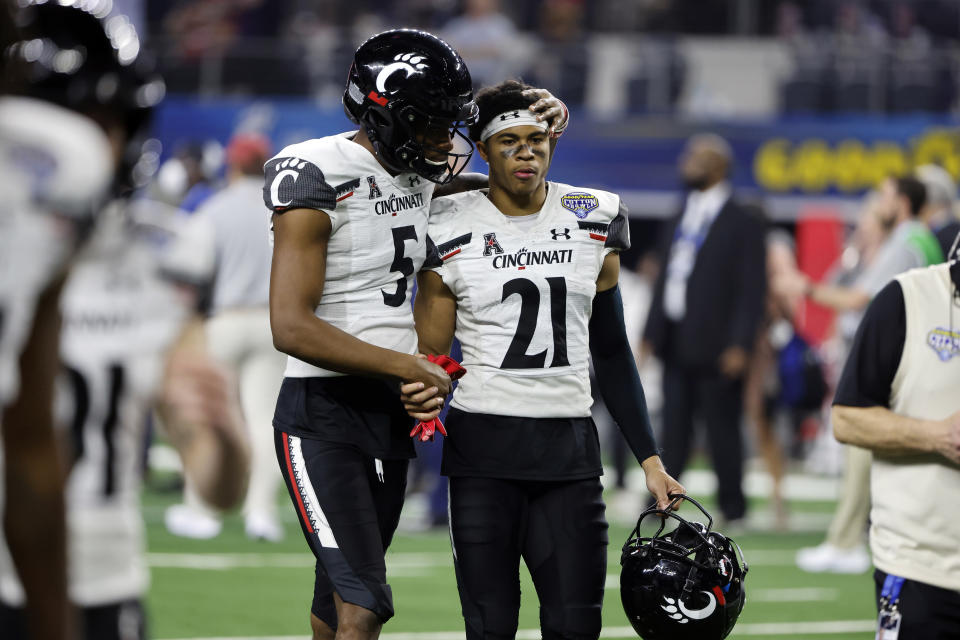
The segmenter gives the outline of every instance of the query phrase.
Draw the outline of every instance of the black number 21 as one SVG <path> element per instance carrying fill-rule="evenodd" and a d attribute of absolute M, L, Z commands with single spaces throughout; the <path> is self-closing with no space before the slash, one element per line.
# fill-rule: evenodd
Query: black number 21
<path fill-rule="evenodd" d="M 547 350 L 532 355 L 526 353 L 536 329 L 540 303 L 540 289 L 533 281 L 522 278 L 516 278 L 505 283 L 503 287 L 502 301 L 517 293 L 521 299 L 521 309 L 516 332 L 509 346 L 500 368 L 516 369 L 544 368 Z M 552 333 L 553 337 L 553 356 L 550 367 L 569 366 L 567 352 L 566 327 L 566 299 L 567 289 L 564 277 L 549 277 L 545 279 L 549 285 Z"/>
<path fill-rule="evenodd" d="M 406 240 L 418 241 L 415 226 L 410 225 L 391 228 L 395 252 L 390 268 L 390 272 L 400 272 L 403 276 L 396 281 L 397 288 L 394 292 L 389 294 L 381 289 L 383 299 L 385 304 L 392 307 L 400 307 L 406 299 L 407 283 L 407 278 L 414 273 L 415 268 L 412 259 L 404 255 Z"/>

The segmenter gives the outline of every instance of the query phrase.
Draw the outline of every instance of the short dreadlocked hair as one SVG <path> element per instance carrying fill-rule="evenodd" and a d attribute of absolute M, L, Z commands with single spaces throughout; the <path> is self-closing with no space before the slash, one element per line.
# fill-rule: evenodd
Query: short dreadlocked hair
<path fill-rule="evenodd" d="M 480 137 L 483 130 L 490 121 L 499 114 L 509 111 L 520 109 L 525 109 L 538 100 L 537 96 L 525 96 L 522 92 L 535 88 L 517 80 L 507 80 L 498 85 L 481 89 L 476 95 L 475 100 L 479 110 L 479 116 L 477 121 L 469 127 L 468 132 L 471 139 L 475 142 L 480 141 Z"/>

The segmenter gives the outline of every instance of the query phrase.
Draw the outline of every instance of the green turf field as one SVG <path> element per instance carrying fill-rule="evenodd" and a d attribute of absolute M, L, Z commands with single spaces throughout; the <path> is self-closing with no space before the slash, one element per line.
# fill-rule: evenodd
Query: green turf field
<path fill-rule="evenodd" d="M 196 638 L 242 639 L 265 638 L 307 638 L 314 563 L 302 538 L 290 505 L 283 504 L 287 536 L 281 545 L 250 541 L 244 538 L 240 516 L 227 516 L 223 533 L 212 541 L 183 540 L 167 533 L 162 524 L 163 508 L 179 496 L 148 491 L 144 496 L 153 582 L 149 599 L 151 637 L 161 640 Z M 874 616 L 871 575 L 844 576 L 804 574 L 792 565 L 795 549 L 821 542 L 822 533 L 810 531 L 802 533 L 748 533 L 738 537 L 751 568 L 746 582 L 748 603 L 731 638 L 766 638 L 848 640 L 873 638 L 871 627 Z M 398 533 L 388 556 L 388 576 L 393 589 L 397 614 L 384 629 L 384 640 L 403 640 L 421 637 L 427 640 L 462 639 L 462 624 L 446 529 L 421 533 Z M 604 609 L 604 638 L 634 638 L 618 601 L 619 551 L 628 533 L 627 525 L 612 525 L 607 592 Z M 537 606 L 531 581 L 522 569 L 524 602 L 520 617 L 520 638 L 539 638 Z M 791 516 L 800 519 L 807 515 L 824 522 L 833 506 L 828 502 L 793 503 Z M 766 505 L 757 501 L 754 510 L 761 513 Z"/>

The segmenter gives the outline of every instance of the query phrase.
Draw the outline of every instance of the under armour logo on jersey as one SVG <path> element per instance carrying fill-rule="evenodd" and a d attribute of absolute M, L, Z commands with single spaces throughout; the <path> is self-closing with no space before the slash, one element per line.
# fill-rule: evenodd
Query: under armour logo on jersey
<path fill-rule="evenodd" d="M 499 116 L 500 122 L 505 121 L 508 119 L 520 118 L 519 110 L 511 112 L 504 113 Z"/>
<path fill-rule="evenodd" d="M 421 181 L 420 177 L 418 176 L 412 176 L 408 177 L 409 185 L 411 188 L 417 185 L 420 185 Z"/>
<path fill-rule="evenodd" d="M 494 253 L 503 255 L 504 251 L 495 236 L 495 232 L 494 232 L 484 234 L 484 242 L 485 242 L 483 255 L 486 257 L 491 255 Z"/>
<path fill-rule="evenodd" d="M 273 180 L 270 187 L 270 196 L 274 207 L 281 208 L 288 206 L 293 201 L 291 200 L 284 202 L 280 200 L 279 191 L 282 182 L 288 177 L 292 177 L 295 183 L 300 174 L 299 170 L 303 168 L 308 162 L 295 158 L 287 158 L 278 163 L 275 169 L 278 173 Z"/>
<path fill-rule="evenodd" d="M 569 228 L 555 228 L 550 230 L 553 240 L 557 240 L 561 238 L 569 240 L 571 237 Z"/>
<path fill-rule="evenodd" d="M 382 194 L 376 182 L 375 176 L 368 176 L 366 179 L 368 183 L 369 189 L 369 199 L 372 200 L 382 197 Z"/>

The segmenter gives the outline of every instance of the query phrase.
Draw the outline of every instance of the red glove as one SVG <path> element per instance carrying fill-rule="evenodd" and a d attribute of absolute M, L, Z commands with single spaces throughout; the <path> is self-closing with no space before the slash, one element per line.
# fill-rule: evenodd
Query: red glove
<path fill-rule="evenodd" d="M 433 441 L 436 430 L 446 437 L 447 433 L 441 421 L 438 417 L 426 422 L 418 422 L 410 433 L 410 437 L 418 437 L 422 442 Z M 466 373 L 466 369 L 457 362 L 448 356 L 444 355 L 435 356 L 430 354 L 427 358 L 429 361 L 439 365 L 446 371 L 452 380 L 456 380 L 462 377 Z"/>

